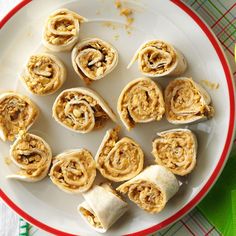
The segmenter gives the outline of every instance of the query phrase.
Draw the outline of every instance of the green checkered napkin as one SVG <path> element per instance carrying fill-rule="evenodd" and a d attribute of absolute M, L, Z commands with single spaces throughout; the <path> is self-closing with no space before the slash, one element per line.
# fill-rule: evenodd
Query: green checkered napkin
<path fill-rule="evenodd" d="M 227 236 L 231 236 L 236 235 L 236 145 L 235 145 L 231 152 L 229 159 L 220 177 L 214 186 L 204 199 L 198 206 L 198 207 L 203 214 L 223 235 Z"/>
<path fill-rule="evenodd" d="M 27 222 L 20 218 L 19 227 L 19 236 L 29 236 L 29 224 Z"/>

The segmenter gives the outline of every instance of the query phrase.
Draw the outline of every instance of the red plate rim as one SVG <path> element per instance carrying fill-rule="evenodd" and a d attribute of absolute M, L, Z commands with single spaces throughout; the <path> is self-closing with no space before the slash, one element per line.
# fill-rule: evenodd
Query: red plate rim
<path fill-rule="evenodd" d="M 233 138 L 235 118 L 235 105 L 234 88 L 231 70 L 226 59 L 223 51 L 219 43 L 214 34 L 197 14 L 179 0 L 172 0 L 170 1 L 180 8 L 194 20 L 206 35 L 214 48 L 222 64 L 227 82 L 229 94 L 230 104 L 230 116 L 227 136 L 226 140 L 221 156 L 217 165 L 215 169 L 205 185 L 195 197 L 181 209 L 176 213 L 170 217 L 163 221 L 151 227 L 128 235 L 140 236 L 152 233 L 161 229 L 175 222 L 176 221 L 192 209 L 203 198 L 213 185 L 217 179 L 221 172 L 226 162 L 228 154 L 230 150 L 231 144 Z M 55 235 L 66 236 L 75 236 L 75 235 L 61 231 L 57 229 L 51 227 L 39 221 L 28 214 L 20 208 L 0 189 L 0 196 L 6 204 L 27 221 L 40 228 L 46 231 Z M 9 19 L 32 0 L 23 0 L 19 4 L 12 9 L 0 22 L 0 29 L 5 25 Z"/>

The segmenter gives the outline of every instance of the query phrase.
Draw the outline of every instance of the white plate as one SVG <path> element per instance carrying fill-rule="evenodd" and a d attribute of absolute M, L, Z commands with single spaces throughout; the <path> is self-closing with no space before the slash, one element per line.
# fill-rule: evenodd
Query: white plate
<path fill-rule="evenodd" d="M 160 229 L 172 223 L 182 216 L 198 203 L 213 184 L 223 167 L 230 147 L 235 119 L 234 110 L 234 94 L 230 71 L 222 51 L 213 35 L 200 19 L 179 1 L 148 0 L 129 0 L 127 5 L 135 10 L 134 30 L 129 35 L 124 28 L 125 20 L 114 6 L 114 2 L 110 0 L 81 0 L 77 1 L 53 0 L 30 1 L 26 0 L 11 12 L 0 24 L 6 23 L 0 32 L 0 67 L 1 75 L 0 86 L 1 90 L 16 90 L 24 94 L 28 94 L 41 108 L 41 114 L 39 119 L 30 131 L 43 137 L 51 145 L 54 155 L 68 149 L 84 147 L 90 150 L 95 154 L 106 130 L 115 125 L 109 122 L 104 128 L 85 135 L 77 134 L 65 129 L 53 120 L 51 114 L 51 109 L 54 99 L 62 89 L 79 86 L 84 86 L 83 82 L 77 77 L 71 66 L 70 53 L 58 53 L 59 57 L 65 62 L 69 72 L 68 78 L 63 88 L 52 96 L 40 97 L 30 95 L 18 79 L 18 75 L 30 54 L 38 50 L 44 50 L 40 44 L 43 25 L 46 18 L 53 10 L 63 7 L 73 10 L 88 18 L 89 22 L 82 25 L 80 38 L 99 37 L 112 43 L 119 50 L 119 66 L 109 75 L 100 81 L 94 83 L 91 87 L 101 93 L 115 111 L 117 99 L 123 87 L 131 80 L 140 76 L 136 65 L 126 71 L 126 66 L 137 48 L 146 40 L 155 38 L 167 40 L 182 51 L 186 57 L 189 65 L 186 76 L 192 76 L 194 80 L 199 81 L 203 79 L 219 83 L 219 90 L 209 90 L 216 112 L 214 118 L 206 122 L 180 127 L 188 127 L 198 135 L 199 145 L 197 166 L 191 175 L 182 179 L 184 183 L 177 195 L 168 203 L 166 208 L 160 214 L 150 215 L 129 202 L 131 207 L 130 211 L 116 223 L 105 235 L 119 235 L 137 232 L 141 235 Z M 70 195 L 61 191 L 46 178 L 40 183 L 25 183 L 5 179 L 6 174 L 11 173 L 11 168 L 5 164 L 4 157 L 8 156 L 9 144 L 0 142 L 0 166 L 1 196 L 12 208 L 30 222 L 52 233 L 59 235 L 77 234 L 86 235 L 98 235 L 85 224 L 76 211 L 77 206 L 82 200 L 81 195 Z M 146 164 L 154 162 L 151 153 L 151 142 L 157 131 L 176 127 L 163 119 L 162 121 L 139 125 L 130 132 L 123 130 L 121 134 L 130 136 L 140 143 L 146 154 Z M 164 88 L 171 78 L 159 78 L 158 80 Z M 108 21 L 113 22 L 118 26 L 114 29 L 104 25 Z M 15 14 L 14 13 L 21 8 L 21 10 Z M 116 35 L 120 35 L 116 41 Z"/>

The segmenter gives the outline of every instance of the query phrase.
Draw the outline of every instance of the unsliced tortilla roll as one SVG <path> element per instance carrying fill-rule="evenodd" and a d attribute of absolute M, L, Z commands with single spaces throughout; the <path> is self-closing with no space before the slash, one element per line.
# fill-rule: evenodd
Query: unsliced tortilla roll
<path fill-rule="evenodd" d="M 175 195 L 179 188 L 179 184 L 174 174 L 167 169 L 163 166 L 157 165 L 152 165 L 143 170 L 139 175 L 119 186 L 117 189 L 120 192 L 128 195 L 129 199 L 135 203 L 141 208 L 150 213 L 157 213 L 162 211 L 169 199 Z"/>
<path fill-rule="evenodd" d="M 5 92 L 0 95 L 0 138 L 4 141 L 8 140 L 13 141 L 17 134 L 21 131 L 27 131 L 35 121 L 39 114 L 39 110 L 35 103 L 31 101 L 28 97 L 15 92 Z"/>
<path fill-rule="evenodd" d="M 38 54 L 31 55 L 28 61 L 25 69 L 21 77 L 22 80 L 25 84 L 31 93 L 38 95 L 46 95 L 51 94 L 55 92 L 62 86 L 66 79 L 66 69 L 64 65 L 60 59 L 53 55 L 46 53 L 42 53 Z"/>
<path fill-rule="evenodd" d="M 139 69 L 143 75 L 151 77 L 160 77 L 168 75 L 175 76 L 183 74 L 187 67 L 187 63 L 182 53 L 181 53 L 171 45 L 166 42 L 159 40 L 152 40 L 145 43 L 138 49 L 130 63 L 127 68 L 131 67 L 132 64 L 138 59 Z"/>
<path fill-rule="evenodd" d="M 118 62 L 118 53 L 116 49 L 109 43 L 101 39 L 97 38 L 90 38 L 92 39 L 87 39 L 80 42 L 73 48 L 72 53 L 72 64 L 75 71 L 85 83 L 89 84 L 91 81 L 99 80 L 104 77 L 113 70 L 116 66 Z"/>
<path fill-rule="evenodd" d="M 69 193 L 79 193 L 87 191 L 91 187 L 96 176 L 96 165 L 91 153 L 85 149 L 73 149 L 75 150 L 70 150 L 62 153 L 58 155 L 54 158 L 52 166 L 49 174 L 50 178 L 55 185 L 63 191 Z"/>
<path fill-rule="evenodd" d="M 139 78 L 132 81 L 125 86 L 120 95 L 118 101 L 117 109 L 121 119 L 127 129 L 129 130 L 135 126 L 135 123 L 145 123 L 150 122 L 155 120 L 158 121 L 161 119 L 165 111 L 165 106 L 162 92 L 158 85 L 155 82 L 148 78 Z"/>
<path fill-rule="evenodd" d="M 47 176 L 51 164 L 52 158 L 52 154 L 50 146 L 40 137 L 33 134 L 27 133 L 21 133 L 15 141 L 11 147 L 10 152 L 10 157 L 13 162 L 19 169 L 17 173 L 7 176 L 7 178 L 17 179 L 22 181 L 31 182 L 36 182 L 41 180 Z"/>
<path fill-rule="evenodd" d="M 99 128 L 103 126 L 107 120 L 111 119 L 112 121 L 116 122 L 116 117 L 112 110 L 103 99 L 103 98 L 94 91 L 90 89 L 82 87 L 78 87 L 64 90 L 59 94 L 54 103 L 52 110 L 54 119 L 60 124 L 64 127 L 75 132 L 82 133 L 87 133 L 95 129 Z"/>
<path fill-rule="evenodd" d="M 175 124 L 185 124 L 203 120 L 211 118 L 214 114 L 214 109 L 211 105 L 211 99 L 208 93 L 198 84 L 191 79 L 193 78 L 181 77 L 173 80 L 169 83 L 165 90 L 164 95 L 166 111 L 166 117 L 169 122 Z"/>
<path fill-rule="evenodd" d="M 155 158 L 156 163 L 164 166 L 169 169 L 172 173 L 183 176 L 190 173 L 194 168 L 196 164 L 197 145 L 197 141 L 196 137 L 192 131 L 188 129 L 173 129 L 158 133 L 158 137 L 153 141 L 152 146 L 152 153 Z"/>
<path fill-rule="evenodd" d="M 82 217 L 89 225 L 91 227 L 96 231 L 101 233 L 105 233 L 128 209 L 128 204 L 124 201 L 121 198 L 108 184 L 104 184 L 100 186 L 94 186 L 88 191 L 83 194 L 85 201 L 78 206 L 78 211 Z"/>
<path fill-rule="evenodd" d="M 97 163 L 97 167 L 102 175 L 106 178 L 112 181 L 118 182 L 128 180 L 132 178 L 142 171 L 144 162 L 144 154 L 141 148 L 135 141 L 128 137 L 125 137 L 119 140 L 118 132 L 119 134 L 119 128 L 114 128 L 116 129 L 111 129 L 107 131 L 104 137 L 96 155 L 95 159 Z"/>
<path fill-rule="evenodd" d="M 78 41 L 80 28 L 80 23 L 83 22 L 87 21 L 87 19 L 74 12 L 67 9 L 59 9 L 51 13 L 46 22 L 44 27 L 43 38 L 43 42 L 44 46 L 48 48 L 50 50 L 58 52 L 61 51 L 67 51 L 71 50 L 75 43 Z"/>

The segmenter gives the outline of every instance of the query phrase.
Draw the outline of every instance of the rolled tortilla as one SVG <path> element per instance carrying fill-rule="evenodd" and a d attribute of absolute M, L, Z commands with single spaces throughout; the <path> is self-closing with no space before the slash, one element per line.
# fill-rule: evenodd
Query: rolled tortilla
<path fill-rule="evenodd" d="M 60 124 L 66 128 L 75 132 L 82 133 L 88 133 L 94 129 L 99 128 L 103 126 L 107 120 L 111 119 L 112 121 L 116 122 L 116 117 L 111 109 L 103 99 L 94 91 L 88 88 L 78 87 L 64 90 L 59 94 L 54 103 L 52 108 L 53 114 L 54 119 Z"/>
<path fill-rule="evenodd" d="M 15 141 L 11 147 L 10 152 L 10 157 L 13 162 L 19 169 L 19 170 L 16 174 L 8 175 L 7 178 L 15 179 L 28 182 L 36 182 L 41 180 L 47 176 L 51 164 L 52 158 L 52 154 L 50 146 L 40 137 L 33 134 L 27 133 L 21 133 Z"/>
<path fill-rule="evenodd" d="M 122 91 L 119 97 L 118 102 L 117 109 L 121 119 L 127 129 L 129 130 L 135 126 L 135 123 L 145 123 L 150 122 L 155 120 L 158 121 L 161 119 L 165 111 L 165 106 L 162 92 L 158 85 L 149 78 L 139 78 L 130 82 L 126 86 Z"/>
<path fill-rule="evenodd" d="M 160 77 L 168 75 L 175 76 L 183 74 L 187 67 L 187 63 L 182 53 L 181 53 L 171 45 L 166 42 L 159 40 L 152 40 L 147 42 L 140 46 L 127 68 L 130 68 L 135 61 L 138 60 L 139 68 L 140 71 L 143 75 L 151 77 Z"/>
<path fill-rule="evenodd" d="M 62 51 L 68 51 L 72 49 L 72 48 L 78 40 L 79 36 L 80 27 L 80 23 L 87 21 L 87 19 L 74 12 L 67 9 L 59 9 L 51 13 L 51 14 L 48 18 L 44 27 L 43 38 L 43 42 L 44 46 L 50 50 L 57 52 Z"/>
<path fill-rule="evenodd" d="M 27 97 L 18 93 L 14 92 L 5 92 L 0 95 L 0 138 L 4 141 L 8 140 L 12 142 L 20 131 L 27 131 L 37 118 L 39 114 L 39 110 L 35 103 L 34 103 Z"/>
<path fill-rule="evenodd" d="M 214 114 L 214 109 L 211 105 L 211 99 L 208 93 L 198 84 L 191 79 L 193 78 L 181 77 L 175 79 L 170 82 L 166 88 L 164 93 L 166 110 L 166 117 L 169 122 L 175 124 L 185 124 L 203 120 L 211 118 Z"/>
<path fill-rule="evenodd" d="M 49 174 L 50 178 L 55 185 L 63 191 L 67 193 L 72 193 L 70 194 L 85 192 L 91 187 L 96 176 L 96 164 L 91 154 L 88 150 L 84 149 L 73 149 L 75 150 L 70 150 L 62 153 L 58 155 L 54 158 L 52 167 Z"/>
<path fill-rule="evenodd" d="M 164 166 L 170 170 L 174 174 L 182 176 L 189 174 L 194 168 L 196 164 L 197 144 L 197 140 L 195 134 L 191 130 L 187 129 L 173 129 L 158 133 L 159 137 L 154 140 L 152 144 L 152 153 L 155 158 L 156 163 Z"/>
<path fill-rule="evenodd" d="M 129 199 L 139 206 L 139 207 L 143 209 L 149 213 L 157 213 L 162 211 L 169 199 L 173 197 L 177 192 L 179 188 L 179 183 L 174 174 L 171 173 L 168 169 L 163 166 L 157 165 L 152 165 L 143 170 L 139 175 L 121 185 L 116 189 L 123 194 L 128 194 Z"/>
<path fill-rule="evenodd" d="M 30 57 L 28 61 L 25 69 L 21 77 L 22 80 L 25 84 L 31 93 L 38 95 L 46 95 L 51 94 L 55 92 L 62 86 L 66 79 L 66 69 L 64 65 L 60 59 L 53 55 L 44 53 L 35 54 Z"/>
<path fill-rule="evenodd" d="M 95 159 L 97 163 L 97 167 L 102 175 L 106 178 L 112 181 L 117 182 L 124 181 L 132 178 L 142 171 L 144 162 L 144 154 L 141 148 L 135 141 L 128 137 L 125 137 L 119 140 L 118 134 L 119 132 L 119 128 L 114 128 L 116 129 L 111 129 L 107 131 L 104 137 L 96 155 Z"/>
<path fill-rule="evenodd" d="M 84 82 L 88 84 L 93 81 L 98 80 L 104 77 L 112 71 L 116 66 L 118 62 L 118 53 L 116 49 L 110 44 L 101 39 L 97 38 L 90 38 L 92 39 L 87 39 L 80 42 L 73 48 L 72 53 L 72 64 L 75 71 Z"/>
<path fill-rule="evenodd" d="M 124 201 L 121 198 L 116 192 L 116 191 L 112 189 L 110 185 L 106 184 L 100 185 L 102 186 L 95 185 L 88 191 L 83 194 L 85 201 L 81 203 L 78 207 L 78 211 L 87 224 L 96 231 L 100 233 L 104 233 L 128 210 L 128 204 Z"/>

